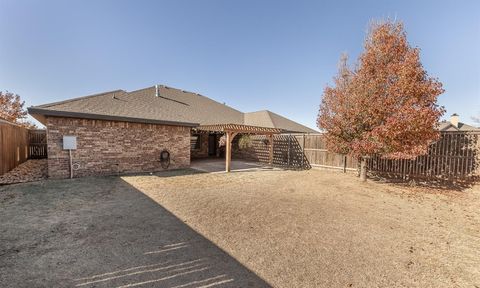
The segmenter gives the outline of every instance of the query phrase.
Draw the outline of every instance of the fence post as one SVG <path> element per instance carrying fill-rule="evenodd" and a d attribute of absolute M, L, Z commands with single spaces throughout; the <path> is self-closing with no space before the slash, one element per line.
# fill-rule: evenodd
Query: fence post
<path fill-rule="evenodd" d="M 302 162 L 301 160 L 302 165 L 302 169 L 304 169 L 304 165 L 305 153 L 304 154 L 305 150 L 305 134 L 302 134 Z"/>
<path fill-rule="evenodd" d="M 287 153 L 288 157 L 287 158 L 287 165 L 290 169 L 291 159 L 290 161 L 291 153 L 290 154 L 291 146 L 291 134 L 289 134 L 288 139 L 288 144 Z"/>

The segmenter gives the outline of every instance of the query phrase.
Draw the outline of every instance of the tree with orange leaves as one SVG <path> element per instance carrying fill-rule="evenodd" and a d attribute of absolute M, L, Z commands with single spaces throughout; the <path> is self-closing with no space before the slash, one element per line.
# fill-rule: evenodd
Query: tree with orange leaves
<path fill-rule="evenodd" d="M 325 87 L 317 121 L 317 126 L 326 132 L 325 137 L 328 148 L 337 153 L 347 154 L 357 157 L 361 162 L 360 175 L 362 180 L 366 180 L 366 159 L 373 155 L 396 159 L 403 158 L 410 159 L 427 152 L 428 146 L 439 137 L 439 133 L 435 128 L 445 109 L 437 104 L 437 97 L 444 92 L 442 85 L 437 79 L 428 76 L 420 61 L 420 50 L 410 46 L 402 23 L 389 21 L 373 23 L 365 41 L 364 51 L 359 57 L 357 67 L 352 70 L 348 67 L 346 57 L 342 56 L 338 75 L 334 79 L 334 87 Z"/>
<path fill-rule="evenodd" d="M 35 128 L 36 126 L 28 121 L 26 121 L 27 112 L 24 108 L 24 101 L 21 101 L 20 96 L 16 94 L 9 92 L 4 92 L 0 91 L 0 119 L 2 119 L 10 122 L 15 123 L 28 128 Z"/>

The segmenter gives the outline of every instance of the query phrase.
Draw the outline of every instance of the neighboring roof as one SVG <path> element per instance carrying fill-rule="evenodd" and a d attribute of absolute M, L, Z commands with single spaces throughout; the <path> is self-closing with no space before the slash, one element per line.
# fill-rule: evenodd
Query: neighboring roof
<path fill-rule="evenodd" d="M 439 123 L 438 131 L 449 132 L 453 132 L 458 131 L 462 132 L 473 131 L 480 131 L 480 128 L 475 127 L 461 122 L 458 123 L 458 127 L 456 127 L 448 121 L 443 121 Z"/>
<path fill-rule="evenodd" d="M 199 94 L 160 85 L 158 85 L 158 96 L 156 96 L 156 86 L 130 92 L 118 90 L 47 104 L 27 108 L 29 113 L 45 125 L 45 116 L 55 116 L 74 117 L 92 119 L 124 121 L 173 125 L 190 126 L 222 124 L 238 124 L 282 129 L 293 132 L 317 132 L 314 130 L 269 111 L 262 111 L 251 113 L 244 113 L 226 105 Z"/>
<path fill-rule="evenodd" d="M 250 125 L 266 127 L 273 128 L 278 128 L 280 127 L 288 132 L 315 133 L 319 132 L 293 121 L 282 116 L 267 110 L 263 110 L 255 112 L 245 113 L 244 118 L 244 122 L 246 125 Z"/>

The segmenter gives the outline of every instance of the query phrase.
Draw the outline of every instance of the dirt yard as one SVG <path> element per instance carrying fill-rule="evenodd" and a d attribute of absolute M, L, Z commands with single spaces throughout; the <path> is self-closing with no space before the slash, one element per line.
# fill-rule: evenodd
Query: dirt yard
<path fill-rule="evenodd" d="M 317 170 L 301 171 L 261 171 L 224 174 L 193 174 L 189 171 L 143 176 L 110 177 L 41 182 L 0 187 L 0 287 L 312 287 L 480 287 L 480 191 L 478 187 L 458 192 L 403 187 L 371 182 L 362 184 L 352 175 Z"/>

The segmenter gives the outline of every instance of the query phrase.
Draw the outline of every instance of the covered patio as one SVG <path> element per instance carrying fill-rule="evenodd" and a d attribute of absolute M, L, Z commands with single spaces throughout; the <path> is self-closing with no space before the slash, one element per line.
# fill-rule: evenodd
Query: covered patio
<path fill-rule="evenodd" d="M 232 168 L 232 141 L 236 135 L 240 134 L 261 135 L 266 135 L 268 139 L 269 151 L 269 163 L 270 167 L 273 163 L 273 148 L 274 146 L 273 135 L 282 133 L 282 129 L 257 126 L 253 126 L 240 124 L 217 124 L 213 125 L 203 125 L 199 126 L 194 129 L 199 132 L 210 133 L 218 133 L 226 135 L 225 152 L 225 171 L 230 172 Z"/>

